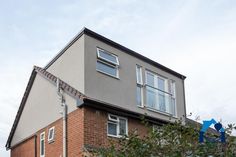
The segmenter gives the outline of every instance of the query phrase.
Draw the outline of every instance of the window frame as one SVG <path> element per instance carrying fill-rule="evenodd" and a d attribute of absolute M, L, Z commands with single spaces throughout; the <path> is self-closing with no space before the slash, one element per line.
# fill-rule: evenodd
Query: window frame
<path fill-rule="evenodd" d="M 117 66 L 119 66 L 119 61 L 118 56 L 108 51 L 101 48 L 97 47 L 97 58 L 105 61 L 109 63 L 113 64 Z M 107 54 L 112 56 L 116 58 L 116 62 L 110 60 L 101 56 L 100 53 L 100 51 L 103 51 L 104 53 L 108 53 Z"/>
<path fill-rule="evenodd" d="M 50 128 L 49 127 L 48 134 L 48 142 L 50 143 L 54 141 L 55 137 L 55 126 L 54 126 Z M 50 139 L 50 133 L 52 130 L 52 137 Z"/>
<path fill-rule="evenodd" d="M 144 107 L 144 94 L 143 85 L 142 66 L 141 66 L 137 64 L 136 65 L 136 103 L 138 107 Z M 137 99 L 137 88 L 140 88 L 140 98 L 141 104 L 138 104 Z M 140 82 L 138 79 L 138 74 L 140 74 Z"/>
<path fill-rule="evenodd" d="M 98 47 L 97 48 L 97 54 L 96 67 L 96 71 L 98 71 L 99 72 L 115 78 L 119 79 L 119 60 L 118 56 L 113 54 L 108 51 L 105 50 Z M 101 64 L 103 64 L 109 67 L 116 69 L 116 74 L 114 75 L 108 73 L 108 72 L 98 69 L 97 67 L 98 61 Z M 100 55 L 100 51 L 104 51 L 104 52 L 109 54 L 115 57 L 116 57 L 116 59 L 117 63 L 114 62 L 105 58 Z"/>
<path fill-rule="evenodd" d="M 175 116 L 177 115 L 176 98 L 176 86 L 174 87 L 175 97 L 174 96 L 175 102 L 174 107 L 174 111 L 172 114 L 170 107 L 172 98 L 172 94 L 170 88 L 170 80 L 175 82 L 176 81 L 167 78 L 163 76 L 151 71 L 147 69 L 145 69 L 145 92 L 146 96 L 145 105 L 149 110 L 156 111 L 161 113 L 170 115 Z M 155 90 L 155 101 L 157 102 L 154 107 L 149 106 L 147 103 L 147 88 L 151 88 Z M 164 94 L 164 97 L 166 97 L 167 94 L 169 96 L 166 98 L 165 99 L 165 111 L 161 110 L 160 105 L 159 99 L 159 95 L 158 93 L 159 91 Z M 148 74 L 152 75 L 154 78 L 154 84 L 153 86 L 148 84 L 147 80 Z M 164 81 L 164 91 L 158 87 L 158 78 L 163 79 Z"/>
<path fill-rule="evenodd" d="M 45 132 L 42 132 L 40 135 L 40 151 L 39 149 L 40 153 L 40 157 L 45 157 L 45 147 L 46 146 L 45 143 Z M 44 145 L 43 149 L 44 147 L 43 151 L 44 153 L 42 154 L 41 155 L 42 151 L 42 141 L 44 141 Z M 42 138 L 42 134 L 43 136 L 44 138 Z"/>
<path fill-rule="evenodd" d="M 112 137 L 120 138 L 124 136 L 128 136 L 128 119 L 124 117 L 119 116 L 112 114 L 108 114 L 107 129 L 107 136 Z M 120 135 L 120 119 L 124 119 L 126 122 L 126 128 L 125 133 L 124 135 Z M 117 135 L 115 135 L 109 134 L 108 129 L 109 131 L 109 125 L 108 125 L 109 123 L 116 124 L 117 128 L 116 126 L 116 131 Z M 117 118 L 117 120 L 110 119 L 111 115 L 112 116 Z"/>

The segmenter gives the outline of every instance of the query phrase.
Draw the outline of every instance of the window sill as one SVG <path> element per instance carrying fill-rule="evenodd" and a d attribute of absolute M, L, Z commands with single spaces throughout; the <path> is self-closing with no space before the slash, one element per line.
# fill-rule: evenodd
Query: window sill
<path fill-rule="evenodd" d="M 49 145 L 50 144 L 54 142 L 56 140 L 48 140 Z"/>
<path fill-rule="evenodd" d="M 116 79 L 119 80 L 121 79 L 117 76 L 114 76 L 112 75 L 97 69 L 96 70 L 96 71 L 102 74 L 104 74 L 111 77 Z"/>
<path fill-rule="evenodd" d="M 115 136 L 117 135 L 113 135 L 107 134 L 108 137 L 119 138 L 125 137 L 120 135 Z M 128 136 L 127 134 L 126 136 Z"/>
<path fill-rule="evenodd" d="M 148 107 L 147 108 L 146 106 L 147 110 L 161 114 L 167 116 L 177 119 L 178 119 L 178 117 L 166 112 L 160 111 L 159 110 Z M 146 107 L 142 106 L 138 106 L 139 108 L 143 109 Z"/>

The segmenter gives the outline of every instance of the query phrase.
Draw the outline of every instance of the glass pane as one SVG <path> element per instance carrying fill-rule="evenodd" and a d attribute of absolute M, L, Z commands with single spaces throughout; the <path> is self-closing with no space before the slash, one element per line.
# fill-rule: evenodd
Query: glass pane
<path fill-rule="evenodd" d="M 121 135 L 126 135 L 126 120 L 121 118 L 120 119 L 119 124 L 120 128 L 119 133 Z"/>
<path fill-rule="evenodd" d="M 170 92 L 172 95 L 172 97 L 175 97 L 175 82 L 173 81 L 171 81 L 170 86 Z"/>
<path fill-rule="evenodd" d="M 117 124 L 111 123 L 108 122 L 108 134 L 116 136 L 117 134 Z"/>
<path fill-rule="evenodd" d="M 41 150 L 40 151 L 41 155 L 44 155 L 44 140 L 41 140 Z"/>
<path fill-rule="evenodd" d="M 117 68 L 109 65 L 101 62 L 99 61 L 97 61 L 97 70 L 98 70 L 111 75 L 117 77 Z"/>
<path fill-rule="evenodd" d="M 174 115 L 175 117 L 175 98 L 171 98 L 170 111 L 170 113 Z"/>
<path fill-rule="evenodd" d="M 139 86 L 137 86 L 136 93 L 136 101 L 138 106 L 141 106 L 142 105 L 141 94 L 141 87 Z"/>
<path fill-rule="evenodd" d="M 147 87 L 146 93 L 147 99 L 147 106 L 151 108 L 155 108 L 156 104 L 155 91 L 156 90 L 150 87 Z"/>
<path fill-rule="evenodd" d="M 166 109 L 165 98 L 165 96 L 163 92 L 159 92 L 159 98 L 158 96 L 159 100 L 159 103 L 160 111 L 164 111 L 165 113 Z"/>
<path fill-rule="evenodd" d="M 101 50 L 99 50 L 100 57 L 112 62 L 116 64 L 118 64 L 117 59 L 117 57 L 106 52 Z"/>
<path fill-rule="evenodd" d="M 161 78 L 158 78 L 158 89 L 163 90 L 161 91 L 165 91 L 165 80 Z"/>
<path fill-rule="evenodd" d="M 141 67 L 137 66 L 136 69 L 136 79 L 138 84 L 142 84 L 142 78 Z"/>
<path fill-rule="evenodd" d="M 147 73 L 147 80 L 146 81 L 148 85 L 154 87 L 154 75 L 153 75 L 149 73 Z"/>

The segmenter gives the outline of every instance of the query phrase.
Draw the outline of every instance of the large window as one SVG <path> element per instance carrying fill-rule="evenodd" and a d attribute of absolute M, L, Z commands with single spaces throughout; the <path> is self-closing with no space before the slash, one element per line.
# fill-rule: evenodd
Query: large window
<path fill-rule="evenodd" d="M 169 86 L 168 79 L 158 75 L 152 72 L 148 71 L 146 71 L 146 103 L 148 108 L 156 110 L 163 112 L 169 113 L 173 115 L 175 115 L 175 85 L 174 81 L 171 81 Z M 168 88 L 170 85 L 170 89 Z"/>
<path fill-rule="evenodd" d="M 40 157 L 44 157 L 45 155 L 45 132 L 44 132 L 40 134 Z"/>
<path fill-rule="evenodd" d="M 136 65 L 136 81 L 137 85 L 136 90 L 136 101 L 138 106 L 143 106 L 143 88 L 142 73 L 142 67 L 138 65 Z"/>
<path fill-rule="evenodd" d="M 127 119 L 122 117 L 117 116 L 109 114 L 108 115 L 108 121 L 107 130 L 108 136 L 119 137 L 121 137 L 128 134 L 128 126 Z"/>
<path fill-rule="evenodd" d="M 96 67 L 97 71 L 101 72 L 108 75 L 118 78 L 119 77 L 119 73 L 118 69 L 119 65 L 119 61 L 117 56 L 106 51 L 102 49 L 98 48 L 97 49 L 97 63 Z"/>

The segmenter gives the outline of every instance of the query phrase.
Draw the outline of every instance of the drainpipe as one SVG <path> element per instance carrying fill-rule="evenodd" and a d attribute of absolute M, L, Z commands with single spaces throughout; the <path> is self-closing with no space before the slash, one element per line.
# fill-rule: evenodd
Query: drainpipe
<path fill-rule="evenodd" d="M 61 107 L 62 105 L 62 110 L 61 114 L 62 112 L 63 128 L 63 157 L 67 157 L 67 105 L 65 101 L 65 99 L 63 95 L 63 89 L 61 87 L 60 80 L 61 79 L 57 78 L 57 93 L 59 97 L 60 103 Z"/>

